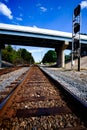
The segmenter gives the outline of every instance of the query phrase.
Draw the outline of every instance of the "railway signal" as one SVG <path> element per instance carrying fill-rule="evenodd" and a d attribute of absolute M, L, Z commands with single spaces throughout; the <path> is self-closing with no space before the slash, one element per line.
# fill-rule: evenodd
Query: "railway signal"
<path fill-rule="evenodd" d="M 79 4 L 74 10 L 73 18 L 73 22 L 71 23 L 73 23 L 72 36 L 72 62 L 71 66 L 73 70 L 73 61 L 74 55 L 77 55 L 78 59 L 78 71 L 80 71 L 80 52 L 81 48 L 80 39 L 80 15 L 81 7 Z"/>
<path fill-rule="evenodd" d="M 79 4 L 74 10 L 74 16 L 76 17 L 80 14 L 81 6 Z"/>
<path fill-rule="evenodd" d="M 74 51 L 77 50 L 78 50 L 79 46 L 79 39 L 74 39 Z"/>
<path fill-rule="evenodd" d="M 75 23 L 74 26 L 74 32 L 75 34 L 80 31 L 80 24 L 79 23 Z"/>

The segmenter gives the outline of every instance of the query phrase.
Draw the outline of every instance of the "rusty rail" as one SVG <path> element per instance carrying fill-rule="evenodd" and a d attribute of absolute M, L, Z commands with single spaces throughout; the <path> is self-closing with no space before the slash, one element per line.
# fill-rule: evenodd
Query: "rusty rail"
<path fill-rule="evenodd" d="M 85 130 L 86 128 L 83 122 L 73 113 L 72 109 L 68 107 L 67 102 L 65 99 L 67 97 L 64 97 L 62 92 L 60 91 L 62 90 L 58 90 L 58 86 L 56 87 L 54 83 L 47 77 L 44 74 L 37 66 L 32 66 L 27 74 L 26 78 L 23 81 L 15 90 L 11 96 L 3 107 L 0 111 L 0 129 L 20 130 L 24 129 L 25 130 L 52 130 L 64 130 Z"/>
<path fill-rule="evenodd" d="M 0 69 L 0 75 L 6 74 L 10 72 L 14 71 L 21 68 L 20 66 L 18 67 L 13 67 Z"/>

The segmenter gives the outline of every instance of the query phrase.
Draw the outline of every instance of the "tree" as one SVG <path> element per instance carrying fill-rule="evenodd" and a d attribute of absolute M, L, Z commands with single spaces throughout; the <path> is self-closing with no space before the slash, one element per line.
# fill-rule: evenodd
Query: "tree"
<path fill-rule="evenodd" d="M 71 53 L 66 55 L 65 56 L 65 61 L 66 63 L 71 61 Z"/>
<path fill-rule="evenodd" d="M 2 59 L 4 60 L 12 63 L 13 59 L 13 47 L 12 49 L 11 45 L 7 45 L 9 46 L 6 46 L 6 48 L 2 50 Z"/>
<path fill-rule="evenodd" d="M 43 63 L 49 63 L 56 62 L 57 58 L 57 55 L 55 51 L 51 50 L 49 50 L 44 56 L 42 60 Z"/>
<path fill-rule="evenodd" d="M 22 63 L 26 63 L 29 64 L 34 63 L 34 59 L 31 54 L 31 53 L 26 50 L 27 49 L 21 49 L 21 47 L 18 51 L 19 59 L 20 59 Z"/>
<path fill-rule="evenodd" d="M 21 48 L 17 51 L 12 48 L 11 45 L 7 45 L 9 46 L 6 46 L 6 48 L 2 50 L 2 59 L 8 62 L 15 64 L 23 64 L 21 63 L 27 64 L 34 63 L 34 59 L 31 54 L 30 52 L 29 52 L 25 49 L 21 49 Z"/>

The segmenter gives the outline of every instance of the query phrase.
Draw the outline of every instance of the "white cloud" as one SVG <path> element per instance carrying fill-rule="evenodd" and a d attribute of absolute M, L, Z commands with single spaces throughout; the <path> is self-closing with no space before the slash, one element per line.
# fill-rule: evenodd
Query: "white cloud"
<path fill-rule="evenodd" d="M 43 6 L 39 3 L 35 6 L 40 7 L 38 8 L 42 11 L 40 12 L 46 12 L 47 10 L 47 8 Z"/>
<path fill-rule="evenodd" d="M 47 8 L 43 7 L 42 5 L 40 8 L 42 12 L 46 12 L 47 10 Z"/>
<path fill-rule="evenodd" d="M 87 0 L 83 1 L 80 3 L 82 9 L 87 8 Z"/>
<path fill-rule="evenodd" d="M 23 21 L 23 19 L 19 17 L 17 17 L 15 18 L 19 21 Z"/>
<path fill-rule="evenodd" d="M 37 49 L 30 50 L 28 49 L 29 52 L 34 53 L 43 52 L 45 50 L 42 48 L 38 48 L 40 49 L 35 48 Z"/>
<path fill-rule="evenodd" d="M 0 13 L 4 15 L 10 19 L 14 19 L 13 18 L 11 10 L 7 7 L 8 6 L 0 2 Z"/>

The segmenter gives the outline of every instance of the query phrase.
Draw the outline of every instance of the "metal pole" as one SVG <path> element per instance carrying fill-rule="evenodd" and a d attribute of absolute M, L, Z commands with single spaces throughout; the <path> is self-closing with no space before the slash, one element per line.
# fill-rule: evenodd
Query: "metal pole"
<path fill-rule="evenodd" d="M 80 71 L 80 55 L 78 58 L 78 71 Z"/>
<path fill-rule="evenodd" d="M 73 40 L 72 42 L 72 50 L 71 54 L 72 52 L 71 64 L 71 68 L 73 71 Z"/>
<path fill-rule="evenodd" d="M 81 51 L 81 47 L 80 38 L 80 30 L 79 32 L 79 43 L 78 56 L 78 71 L 80 71 L 80 61 L 81 53 L 80 55 Z M 79 16 L 78 20 L 79 18 L 79 25 L 80 23 L 80 13 Z"/>
<path fill-rule="evenodd" d="M 74 16 L 72 16 L 72 45 L 71 58 L 71 70 L 73 70 L 73 22 Z"/>

